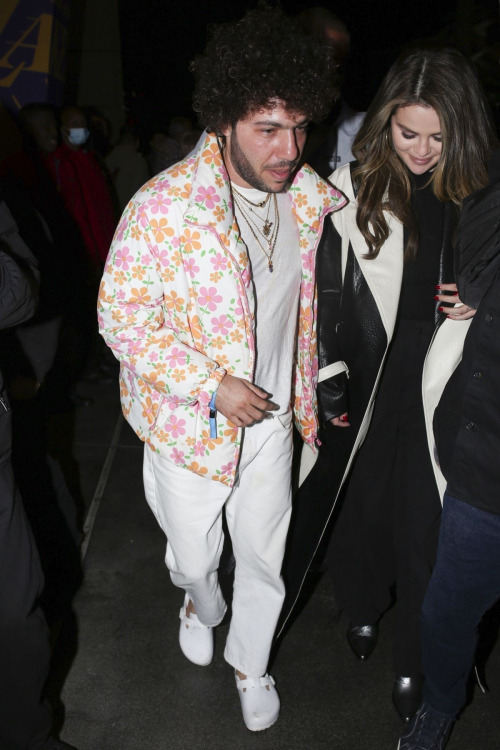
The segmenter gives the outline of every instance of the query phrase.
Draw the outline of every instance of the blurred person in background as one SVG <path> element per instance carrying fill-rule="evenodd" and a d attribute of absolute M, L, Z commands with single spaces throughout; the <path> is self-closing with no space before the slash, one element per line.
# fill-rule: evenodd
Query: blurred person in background
<path fill-rule="evenodd" d="M 25 515 L 20 494 L 15 482 L 11 460 L 11 413 L 8 399 L 0 373 L 0 664 L 0 746 L 6 750 L 72 750 L 69 745 L 52 737 L 52 714 L 49 704 L 42 696 L 49 665 L 50 651 L 47 628 L 38 600 L 43 588 L 43 577 L 35 543 Z M 5 203 L 0 196 L 0 328 L 8 328 L 25 322 L 35 313 L 37 293 L 36 288 L 38 274 L 34 257 L 18 234 L 16 225 Z"/>
<path fill-rule="evenodd" d="M 117 193 L 120 211 L 124 210 L 127 204 L 136 192 L 149 178 L 149 169 L 147 161 L 139 150 L 140 140 L 134 128 L 130 125 L 124 127 L 121 133 L 120 142 L 106 157 L 105 161 Z"/>
<path fill-rule="evenodd" d="M 168 130 L 168 136 L 160 132 L 155 133 L 150 142 L 151 151 L 149 159 L 152 177 L 161 171 L 168 168 L 183 158 L 183 152 L 181 146 L 182 137 L 192 129 L 192 122 L 187 118 L 181 116 L 172 118 Z"/>
<path fill-rule="evenodd" d="M 352 144 L 366 113 L 354 111 L 341 94 L 325 121 L 314 126 L 308 140 L 304 160 L 314 168 L 316 172 L 325 179 L 329 178 L 332 172 L 353 160 Z M 331 44 L 335 52 L 341 74 L 344 76 L 344 71 L 349 59 L 350 47 L 350 35 L 346 26 L 339 17 L 326 8 L 314 7 L 302 11 L 297 18 L 303 28 L 321 42 Z"/>

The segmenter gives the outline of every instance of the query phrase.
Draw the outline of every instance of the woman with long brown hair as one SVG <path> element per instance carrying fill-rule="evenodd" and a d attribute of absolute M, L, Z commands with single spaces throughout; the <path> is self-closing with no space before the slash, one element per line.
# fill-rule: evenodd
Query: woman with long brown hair
<path fill-rule="evenodd" d="M 458 362 L 473 310 L 460 302 L 455 285 L 452 238 L 464 198 L 488 182 L 488 163 L 494 139 L 485 101 L 471 65 L 457 50 L 418 48 L 403 55 L 389 71 L 352 146 L 357 161 L 336 171 L 330 179 L 349 199 L 349 206 L 333 216 L 317 254 L 319 365 L 318 399 L 324 424 L 318 460 L 304 482 L 313 455 L 305 450 L 286 573 L 290 611 L 340 493 L 327 559 L 333 578 L 337 603 L 349 619 L 348 641 L 359 659 L 366 660 L 376 644 L 379 620 L 396 596 L 393 699 L 402 718 L 407 722 L 419 706 L 422 684 L 419 627 L 421 606 L 435 560 L 444 482 L 433 453 L 432 414 L 446 382 Z"/>

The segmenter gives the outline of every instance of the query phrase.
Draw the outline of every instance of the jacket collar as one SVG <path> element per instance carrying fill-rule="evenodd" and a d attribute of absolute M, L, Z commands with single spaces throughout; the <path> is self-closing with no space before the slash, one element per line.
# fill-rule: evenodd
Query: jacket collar
<path fill-rule="evenodd" d="M 229 177 L 223 159 L 215 134 L 209 133 L 195 156 L 195 165 L 193 171 L 192 189 L 185 216 L 189 223 L 213 227 L 226 245 L 239 239 L 239 231 L 234 215 Z M 308 230 L 317 233 L 323 215 L 346 204 L 345 197 L 318 176 L 307 164 L 298 170 L 289 189 L 289 194 L 297 222 Z M 220 211 L 216 217 L 217 208 L 222 208 L 224 216 Z"/>

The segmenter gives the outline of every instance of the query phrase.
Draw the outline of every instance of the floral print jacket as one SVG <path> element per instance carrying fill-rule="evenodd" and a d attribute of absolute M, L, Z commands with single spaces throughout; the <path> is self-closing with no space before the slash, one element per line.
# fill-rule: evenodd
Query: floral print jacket
<path fill-rule="evenodd" d="M 217 438 L 210 437 L 208 403 L 226 372 L 252 382 L 255 359 L 254 321 L 246 294 L 251 282 L 249 259 L 233 214 L 230 183 L 215 136 L 209 134 L 195 157 L 188 158 L 154 177 L 131 199 L 119 223 L 108 256 L 99 294 L 98 309 L 100 332 L 121 363 L 120 380 L 122 411 L 140 439 L 163 457 L 195 473 L 232 486 L 238 462 L 242 432 L 221 414 L 217 414 Z M 299 329 L 294 380 L 294 417 L 302 438 L 314 448 L 317 431 L 316 385 L 318 368 L 315 328 L 315 254 L 326 215 L 347 203 L 343 195 L 318 177 L 308 166 L 302 167 L 288 190 L 299 229 L 303 263 Z"/>

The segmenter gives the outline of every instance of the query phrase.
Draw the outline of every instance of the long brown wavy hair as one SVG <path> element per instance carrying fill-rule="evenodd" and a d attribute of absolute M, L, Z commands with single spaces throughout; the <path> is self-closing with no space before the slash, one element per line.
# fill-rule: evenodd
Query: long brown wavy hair
<path fill-rule="evenodd" d="M 449 48 L 417 48 L 403 54 L 388 72 L 367 113 L 365 120 L 354 141 L 352 151 L 358 163 L 353 172 L 353 181 L 358 187 L 357 225 L 365 238 L 368 248 L 367 258 L 376 258 L 390 233 L 383 211 L 389 211 L 404 224 L 408 233 L 405 260 L 414 259 L 418 245 L 418 226 L 410 205 L 411 185 L 408 170 L 394 149 L 391 134 L 391 117 L 399 108 L 414 105 L 435 108 L 440 120 L 442 139 L 442 152 L 438 163 L 429 178 L 434 193 L 440 201 L 451 201 L 460 208 L 465 197 L 488 183 L 487 162 L 494 144 L 494 135 L 486 102 L 472 66 L 459 51 Z"/>

